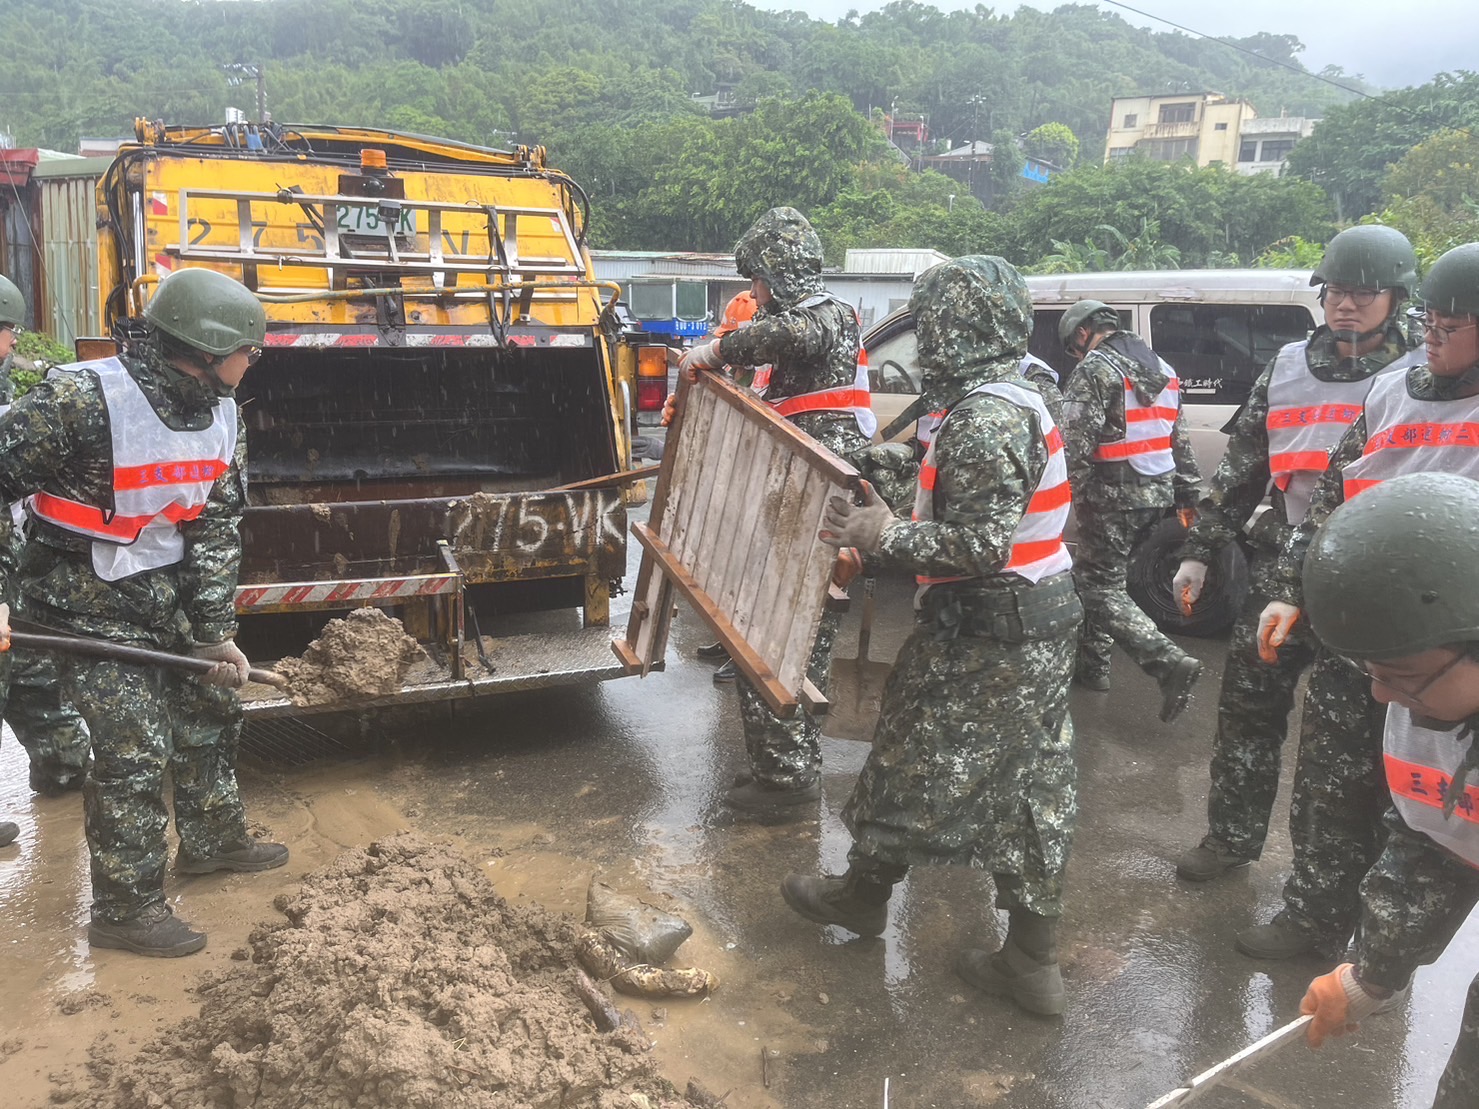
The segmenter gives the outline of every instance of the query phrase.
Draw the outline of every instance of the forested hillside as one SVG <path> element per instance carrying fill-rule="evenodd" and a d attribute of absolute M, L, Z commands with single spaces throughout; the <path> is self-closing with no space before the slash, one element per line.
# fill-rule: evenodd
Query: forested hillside
<path fill-rule="evenodd" d="M 1067 267 L 1139 256 L 1166 265 L 1247 263 L 1277 240 L 1325 236 L 1332 211 L 1323 190 L 1300 180 L 1235 179 L 1228 172 L 1159 165 L 1100 168 L 1110 98 L 1119 94 L 1212 89 L 1251 100 L 1263 114 L 1338 115 L 1348 93 L 1252 55 L 1298 65 L 1299 42 L 1274 31 L 1238 41 L 1248 54 L 1215 42 L 1133 28 L 1117 16 L 1083 4 L 1002 16 L 983 6 L 951 14 L 908 0 L 834 24 L 724 0 L 240 0 L 182 3 L 178 0 L 0 0 L 8 56 L 0 72 L 0 124 L 21 144 L 73 150 L 80 135 L 127 135 L 136 114 L 183 123 L 221 120 L 227 104 L 253 112 L 254 89 L 227 86 L 226 62 L 261 63 L 274 119 L 387 126 L 495 145 L 539 143 L 592 193 L 597 245 L 657 249 L 726 249 L 755 213 L 774 203 L 793 203 L 813 214 L 834 257 L 849 245 L 932 246 L 945 251 L 999 250 L 1025 263 Z M 988 211 L 947 178 L 906 168 L 871 121 L 886 111 L 924 118 L 940 142 L 996 141 L 1002 188 L 996 211 Z M 1074 145 L 1055 124 L 1067 125 L 1081 152 L 1079 168 L 1048 187 L 1013 194 L 1019 136 L 1028 136 L 1028 152 L 1066 161 Z M 1349 217 L 1380 206 L 1382 167 L 1349 173 L 1322 163 L 1306 170 L 1323 185 L 1339 184 Z M 724 89 L 747 110 L 718 120 L 692 100 Z M 1435 127 L 1394 129 L 1417 143 Z"/>

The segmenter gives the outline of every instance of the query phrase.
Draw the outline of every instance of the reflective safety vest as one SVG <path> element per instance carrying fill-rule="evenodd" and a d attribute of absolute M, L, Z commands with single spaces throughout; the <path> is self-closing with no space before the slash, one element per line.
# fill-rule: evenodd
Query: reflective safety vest
<path fill-rule="evenodd" d="M 1268 386 L 1269 411 L 1266 420 L 1270 474 L 1273 484 L 1284 493 L 1286 518 L 1291 525 L 1298 525 L 1308 513 L 1310 498 L 1321 474 L 1328 468 L 1330 454 L 1350 426 L 1360 417 L 1367 396 L 1378 375 L 1404 369 L 1419 361 L 1414 352 L 1407 352 L 1375 375 L 1356 381 L 1323 382 L 1309 371 L 1306 353 L 1307 340 L 1283 346 L 1275 358 Z"/>
<path fill-rule="evenodd" d="M 1176 470 L 1170 436 L 1179 410 L 1179 381 L 1173 369 L 1162 359 L 1161 368 L 1171 379 L 1149 405 L 1141 404 L 1131 379 L 1124 377 L 1124 402 L 1126 435 L 1118 441 L 1098 443 L 1094 451 L 1094 460 L 1101 463 L 1126 462 L 1138 473 L 1152 477 L 1170 473 Z"/>
<path fill-rule="evenodd" d="M 1463 795 L 1456 802 L 1450 816 L 1445 817 L 1442 810 L 1455 773 L 1462 764 L 1473 741 L 1472 735 L 1459 740 L 1461 725 L 1449 731 L 1436 731 L 1414 724 L 1408 709 L 1396 703 L 1388 706 L 1384 735 L 1384 755 L 1385 773 L 1395 809 L 1411 829 L 1421 833 L 1475 867 L 1479 867 L 1479 783 L 1466 781 Z"/>
<path fill-rule="evenodd" d="M 787 418 L 806 412 L 841 412 L 853 414 L 862 435 L 871 440 L 877 430 L 877 419 L 872 410 L 867 352 L 860 344 L 854 381 L 851 387 L 835 387 L 768 401 L 779 416 Z M 853 311 L 856 319 L 856 309 L 830 294 L 823 293 L 802 301 L 797 307 L 810 307 L 833 301 Z M 763 387 L 758 372 L 752 386 L 758 391 L 770 385 L 770 367 L 766 367 Z"/>
<path fill-rule="evenodd" d="M 1442 472 L 1479 479 L 1479 396 L 1441 401 L 1414 399 L 1407 388 L 1407 373 L 1379 374 L 1367 397 L 1364 414 L 1368 438 L 1361 457 L 1347 464 L 1343 470 L 1344 498 L 1348 500 L 1381 481 L 1409 473 Z"/>
<path fill-rule="evenodd" d="M 1072 560 L 1063 539 L 1071 498 L 1062 436 L 1037 391 L 1011 382 L 989 382 L 978 386 L 966 395 L 991 394 L 1036 414 L 1048 452 L 1047 464 L 1025 512 L 1014 531 L 1011 554 L 999 573 L 1015 573 L 1034 583 L 1046 577 L 1071 570 Z M 920 469 L 912 520 L 932 521 L 937 472 L 934 462 L 935 442 L 943 420 L 935 428 Z M 968 579 L 960 577 L 917 577 L 917 583 L 924 586 Z"/>
<path fill-rule="evenodd" d="M 184 538 L 178 524 L 198 517 L 204 509 L 215 480 L 228 471 L 235 452 L 238 414 L 234 398 L 218 398 L 211 426 L 195 431 L 172 430 L 160 419 L 140 387 L 118 359 L 114 358 L 58 368 L 52 372 L 94 372 L 101 386 L 108 414 L 113 466 L 111 508 L 86 504 L 43 491 L 26 499 L 28 513 L 54 526 L 91 539 L 92 568 L 102 580 L 113 581 L 177 564 L 184 556 Z"/>

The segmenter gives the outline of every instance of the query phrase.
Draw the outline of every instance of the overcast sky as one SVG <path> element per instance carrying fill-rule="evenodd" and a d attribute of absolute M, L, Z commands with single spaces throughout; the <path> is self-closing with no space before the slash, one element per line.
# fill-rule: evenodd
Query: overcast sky
<path fill-rule="evenodd" d="M 1306 68 L 1317 72 L 1331 63 L 1387 89 L 1424 84 L 1436 72 L 1463 68 L 1479 70 L 1479 6 L 1472 0 L 1319 0 L 1238 0 L 1216 4 L 1193 4 L 1180 0 L 1130 0 L 1136 9 L 1174 21 L 1192 30 L 1216 37 L 1242 37 L 1261 32 L 1295 35 L 1307 47 L 1301 59 Z M 761 8 L 802 10 L 816 18 L 835 21 L 851 10 L 864 12 L 884 7 L 887 0 L 749 0 Z M 1002 14 L 1024 5 L 1050 12 L 1058 4 L 1045 1 L 1022 5 L 1010 0 L 985 5 Z M 1169 32 L 1168 25 L 1101 3 L 1134 24 Z M 932 6 L 945 10 L 971 8 L 975 0 L 933 0 Z"/>

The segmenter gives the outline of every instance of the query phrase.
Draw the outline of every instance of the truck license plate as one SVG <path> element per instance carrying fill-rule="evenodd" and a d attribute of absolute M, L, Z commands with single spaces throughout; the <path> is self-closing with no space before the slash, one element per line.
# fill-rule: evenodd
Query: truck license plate
<path fill-rule="evenodd" d="M 337 226 L 341 234 L 363 234 L 381 236 L 385 234 L 385 223 L 376 207 L 343 205 L 338 207 Z M 415 209 L 401 208 L 395 231 L 397 235 L 415 236 L 416 232 Z"/>

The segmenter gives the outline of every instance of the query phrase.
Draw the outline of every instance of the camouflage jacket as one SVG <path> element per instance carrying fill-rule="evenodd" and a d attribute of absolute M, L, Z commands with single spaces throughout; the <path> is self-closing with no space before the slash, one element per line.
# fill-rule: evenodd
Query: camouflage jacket
<path fill-rule="evenodd" d="M 1248 398 L 1234 418 L 1234 427 L 1222 459 L 1207 492 L 1198 505 L 1198 518 L 1183 549 L 1183 557 L 1209 563 L 1223 547 L 1235 540 L 1257 509 L 1270 485 L 1267 422 L 1269 410 L 1268 392 L 1273 366 L 1272 361 L 1253 386 Z M 1341 358 L 1331 331 L 1322 325 L 1312 334 L 1306 349 L 1306 361 L 1312 376 L 1323 382 L 1345 382 L 1369 379 L 1408 350 L 1401 332 L 1393 325 L 1381 347 L 1357 358 Z M 1252 539 L 1265 553 L 1274 554 L 1287 542 L 1289 529 L 1282 496 L 1276 488 L 1271 492 L 1273 508 L 1261 517 Z"/>
<path fill-rule="evenodd" d="M 950 412 L 934 443 L 936 474 L 934 519 L 930 521 L 897 521 L 883 530 L 877 558 L 885 567 L 929 577 L 988 577 L 999 574 L 1011 556 L 1013 536 L 1047 465 L 1047 451 L 1037 417 L 1014 404 L 986 393 L 967 397 Z"/>
<path fill-rule="evenodd" d="M 1268 598 L 1299 606 L 1303 604 L 1301 582 L 1304 557 L 1315 534 L 1332 512 L 1344 502 L 1343 468 L 1361 456 L 1369 436 L 1364 414 L 1350 428 L 1332 453 L 1329 466 L 1314 490 L 1308 515 L 1300 525 L 1292 529 L 1271 570 L 1268 585 Z M 1458 378 L 1435 377 L 1424 364 L 1406 370 L 1406 382 L 1410 395 L 1417 399 L 1438 402 L 1474 395 L 1473 371 Z"/>
<path fill-rule="evenodd" d="M 234 596 L 241 556 L 240 523 L 246 500 L 246 450 L 244 429 L 238 426 L 234 464 L 215 482 L 202 515 L 179 525 L 186 544 L 180 564 L 107 583 L 92 570 L 90 541 L 35 519 L 28 522 L 17 590 L 30 618 L 41 624 L 70 632 L 181 649 L 187 642 L 216 643 L 235 634 Z M 0 420 L 0 502 L 14 502 L 41 489 L 86 504 L 109 505 L 112 497 L 112 450 L 106 403 L 97 377 L 90 373 L 54 373 L 34 388 Z M 153 355 L 125 355 L 122 360 L 162 420 L 173 429 L 196 430 L 210 425 L 217 400 L 204 385 L 167 368 Z"/>
<path fill-rule="evenodd" d="M 1111 442 L 1125 437 L 1125 378 L 1140 384 L 1147 376 L 1146 368 L 1125 354 L 1106 345 L 1108 338 L 1083 358 L 1069 378 L 1063 397 L 1064 435 L 1071 484 L 1075 501 L 1112 509 L 1131 509 L 1196 504 L 1200 475 L 1185 428 L 1184 411 L 1179 410 L 1171 434 L 1175 470 L 1157 479 L 1133 476 L 1125 464 L 1102 465 L 1094 461 L 1095 448 L 1102 442 Z M 1128 479 L 1119 482 L 1111 479 L 1122 474 Z"/>
<path fill-rule="evenodd" d="M 718 350 L 725 363 L 738 367 L 773 365 L 766 399 L 772 402 L 822 389 L 851 388 L 855 381 L 861 342 L 858 318 L 852 307 L 828 295 L 822 281 L 823 252 L 820 239 L 805 217 L 794 208 L 778 207 L 763 214 L 735 245 L 736 268 L 745 278 L 765 280 L 771 300 L 761 307 L 749 325 L 721 338 Z M 793 424 L 839 457 L 849 459 L 870 445 L 851 415 L 833 412 L 810 412 L 792 416 Z"/>

